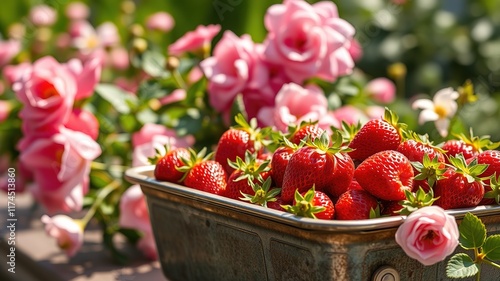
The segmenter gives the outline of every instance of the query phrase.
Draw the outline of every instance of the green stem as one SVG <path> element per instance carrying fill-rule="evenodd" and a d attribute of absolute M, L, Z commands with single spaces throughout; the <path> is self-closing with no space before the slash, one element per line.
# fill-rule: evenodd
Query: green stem
<path fill-rule="evenodd" d="M 484 259 L 483 262 L 492 266 L 500 269 L 500 265 L 488 260 Z"/>
<path fill-rule="evenodd" d="M 80 220 L 84 229 L 87 224 L 94 215 L 97 209 L 105 198 L 112 192 L 117 189 L 121 186 L 121 182 L 117 180 L 113 180 L 111 183 L 106 186 L 100 191 L 91 207 L 82 219 Z"/>
<path fill-rule="evenodd" d="M 127 169 L 131 167 L 119 165 L 108 165 L 100 162 L 96 162 L 94 161 L 92 162 L 91 163 L 91 169 L 106 171 L 110 170 L 114 170 L 119 172 L 123 172 L 127 170 Z"/>
<path fill-rule="evenodd" d="M 177 69 L 176 69 L 172 71 L 172 74 L 174 79 L 180 88 L 185 89 L 183 90 L 188 90 L 188 89 L 187 85 Z"/>

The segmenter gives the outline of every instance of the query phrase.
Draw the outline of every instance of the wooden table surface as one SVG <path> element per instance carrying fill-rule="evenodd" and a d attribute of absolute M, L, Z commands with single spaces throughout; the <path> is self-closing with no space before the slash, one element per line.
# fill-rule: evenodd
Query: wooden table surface
<path fill-rule="evenodd" d="M 40 208 L 33 208 L 33 200 L 29 194 L 16 194 L 15 203 L 16 203 L 15 214 L 17 219 L 15 233 L 15 273 L 9 272 L 8 257 L 10 247 L 7 242 L 11 231 L 6 226 L 10 223 L 7 219 L 8 212 L 7 207 L 7 197 L 5 193 L 0 191 L 0 218 L 2 225 L 0 232 L 0 280 L 25 281 L 56 281 L 60 280 L 69 281 L 104 281 L 113 280 L 132 281 L 137 280 L 160 281 L 167 281 L 160 268 L 159 262 L 147 262 L 135 248 L 117 237 L 120 250 L 124 251 L 131 260 L 126 266 L 115 264 L 109 253 L 101 243 L 101 232 L 97 229 L 86 229 L 84 236 L 84 244 L 80 251 L 73 257 L 69 258 L 57 247 L 55 239 L 48 237 L 45 233 L 40 218 L 44 214 Z"/>

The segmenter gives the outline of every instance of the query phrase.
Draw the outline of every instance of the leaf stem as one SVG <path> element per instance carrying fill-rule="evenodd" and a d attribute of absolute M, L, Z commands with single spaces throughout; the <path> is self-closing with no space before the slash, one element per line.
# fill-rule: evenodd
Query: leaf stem
<path fill-rule="evenodd" d="M 176 69 L 172 71 L 172 74 L 174 79 L 180 88 L 185 89 L 183 90 L 188 90 L 188 87 L 184 80 L 177 69 Z"/>
<path fill-rule="evenodd" d="M 484 258 L 483 262 L 492 266 L 500 269 L 500 265 L 489 260 L 485 259 Z"/>
<path fill-rule="evenodd" d="M 113 180 L 113 181 L 102 189 L 98 194 L 94 202 L 91 207 L 82 219 L 80 220 L 82 224 L 83 228 L 85 228 L 85 227 L 96 212 L 97 209 L 105 198 L 112 192 L 117 189 L 121 186 L 121 181 L 115 180 Z"/>

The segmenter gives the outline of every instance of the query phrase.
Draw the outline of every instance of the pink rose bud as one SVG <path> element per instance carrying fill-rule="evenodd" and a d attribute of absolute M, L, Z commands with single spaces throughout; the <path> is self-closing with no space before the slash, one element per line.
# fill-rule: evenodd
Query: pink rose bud
<path fill-rule="evenodd" d="M 171 31 L 175 24 L 175 22 L 173 18 L 169 13 L 163 12 L 158 12 L 149 16 L 146 20 L 146 27 L 151 30 L 155 30 L 165 32 Z"/>
<path fill-rule="evenodd" d="M 57 15 L 55 10 L 51 7 L 46 5 L 41 4 L 43 5 L 38 5 L 33 7 L 30 11 L 29 16 L 30 21 L 36 26 L 50 26 L 54 24 L 57 19 Z"/>
<path fill-rule="evenodd" d="M 382 78 L 377 78 L 372 80 L 365 85 L 365 90 L 374 100 L 379 102 L 385 104 L 391 103 L 395 99 L 396 93 L 396 87 L 394 83 L 390 80 L 384 77 L 380 77 Z"/>
<path fill-rule="evenodd" d="M 0 41 L 0 68 L 2 67 L 8 63 L 20 52 L 21 48 L 21 42 L 17 40 L 8 40 L 6 41 Z"/>
<path fill-rule="evenodd" d="M 41 220 L 45 225 L 45 230 L 47 234 L 51 237 L 55 238 L 59 247 L 65 251 L 67 256 L 71 257 L 75 255 L 81 247 L 83 243 L 83 228 L 81 224 L 69 217 L 65 215 L 58 215 L 51 217 L 43 214 Z"/>
<path fill-rule="evenodd" d="M 453 253 L 459 242 L 459 230 L 455 218 L 447 213 L 441 208 L 437 206 L 428 206 L 420 209 L 412 213 L 407 217 L 402 225 L 398 229 L 395 235 L 395 239 L 409 257 L 417 260 L 424 265 L 428 266 L 444 260 L 449 255 Z"/>
<path fill-rule="evenodd" d="M 78 20 L 83 20 L 89 17 L 89 9 L 87 5 L 85 3 L 81 2 L 71 2 L 66 8 L 65 13 L 68 18 L 75 21 Z"/>
<path fill-rule="evenodd" d="M 218 25 L 211 25 L 205 26 L 199 25 L 194 31 L 188 32 L 168 47 L 168 54 L 179 56 L 186 52 L 190 52 L 199 50 L 208 47 L 212 40 L 219 32 L 222 26 Z"/>

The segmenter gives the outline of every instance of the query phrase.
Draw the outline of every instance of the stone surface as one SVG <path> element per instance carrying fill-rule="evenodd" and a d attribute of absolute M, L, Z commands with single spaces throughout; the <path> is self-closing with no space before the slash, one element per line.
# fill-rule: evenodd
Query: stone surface
<path fill-rule="evenodd" d="M 7 243 L 11 232 L 6 226 L 13 221 L 8 221 L 8 200 L 5 192 L 0 192 L 0 218 L 2 225 L 0 232 L 0 246 L 1 250 L 0 261 L 0 280 L 25 281 L 56 281 L 60 280 L 83 281 L 100 281 L 113 280 L 132 281 L 136 280 L 167 281 L 160 268 L 159 262 L 149 262 L 133 247 L 117 236 L 117 245 L 130 259 L 126 266 L 115 263 L 111 256 L 101 243 L 101 231 L 91 225 L 86 230 L 84 236 L 84 244 L 81 250 L 72 258 L 68 258 L 57 246 L 55 240 L 45 234 L 40 218 L 43 214 L 42 210 L 33 205 L 33 200 L 29 194 L 16 194 L 15 203 L 15 227 L 15 273 L 9 272 L 8 257 L 11 245 Z"/>

